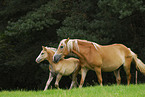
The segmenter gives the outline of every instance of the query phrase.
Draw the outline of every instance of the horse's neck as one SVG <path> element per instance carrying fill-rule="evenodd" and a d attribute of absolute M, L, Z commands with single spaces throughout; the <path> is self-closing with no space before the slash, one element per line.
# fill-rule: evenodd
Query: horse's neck
<path fill-rule="evenodd" d="M 72 50 L 73 53 L 78 56 L 80 60 L 84 60 L 84 58 L 80 53 L 75 50 Z"/>
<path fill-rule="evenodd" d="M 53 55 L 56 53 L 53 51 L 48 51 L 47 49 L 47 53 L 50 55 L 47 57 L 48 62 L 49 61 L 51 69 L 56 72 L 56 69 L 58 66 L 59 63 L 59 67 L 62 60 L 63 62 L 63 59 L 62 59 L 57 63 L 54 63 L 53 60 Z"/>
<path fill-rule="evenodd" d="M 72 50 L 70 51 L 72 52 L 79 57 L 80 60 L 84 60 L 84 56 L 80 53 L 79 48 L 77 43 L 76 45 L 74 41 L 73 45 L 74 45 Z M 76 46 L 77 46 L 77 47 L 76 48 Z"/>
<path fill-rule="evenodd" d="M 53 65 L 54 64 L 55 64 L 53 61 L 53 56 L 55 52 L 51 51 L 49 51 L 47 50 L 48 55 L 47 59 L 49 62 L 49 63 Z"/>
<path fill-rule="evenodd" d="M 91 42 L 84 40 L 78 40 L 77 44 L 74 43 L 73 45 L 74 45 L 72 50 L 71 51 L 76 54 L 79 58 L 79 59 L 85 61 L 83 60 L 88 59 L 86 57 L 88 56 L 84 53 L 88 52 L 88 54 L 91 49 L 91 45 L 92 46 Z M 84 49 L 85 49 L 85 50 L 84 51 Z"/>

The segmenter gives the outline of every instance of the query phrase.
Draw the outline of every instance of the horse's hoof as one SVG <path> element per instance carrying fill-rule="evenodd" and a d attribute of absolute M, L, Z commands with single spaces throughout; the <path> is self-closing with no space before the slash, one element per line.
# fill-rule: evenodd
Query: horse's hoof
<path fill-rule="evenodd" d="M 82 88 L 82 86 L 79 86 L 79 88 Z"/>

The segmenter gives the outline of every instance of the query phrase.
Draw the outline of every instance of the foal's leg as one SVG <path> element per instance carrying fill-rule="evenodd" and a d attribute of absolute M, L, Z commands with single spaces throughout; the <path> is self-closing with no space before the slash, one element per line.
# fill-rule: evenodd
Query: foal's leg
<path fill-rule="evenodd" d="M 72 81 L 71 85 L 69 89 L 70 89 L 75 85 L 77 84 L 77 76 L 81 68 L 82 67 L 78 66 L 72 75 Z"/>
<path fill-rule="evenodd" d="M 88 69 L 86 68 L 81 68 L 81 79 L 79 87 L 80 88 L 83 86 L 84 82 Z"/>
<path fill-rule="evenodd" d="M 58 88 L 59 88 L 59 82 L 62 76 L 62 75 L 58 73 L 58 74 L 56 78 L 55 87 Z"/>
<path fill-rule="evenodd" d="M 49 78 L 46 84 L 44 91 L 46 91 L 48 87 L 53 79 L 52 72 L 49 73 Z"/>
<path fill-rule="evenodd" d="M 77 78 L 73 78 L 69 89 L 72 89 L 73 85 L 74 87 L 75 85 L 77 81 L 76 82 Z M 73 76 L 74 76 L 74 75 L 73 74 Z"/>
<path fill-rule="evenodd" d="M 125 59 L 124 69 L 126 73 L 127 77 L 127 84 L 129 85 L 130 84 L 131 76 L 130 69 L 132 58 L 133 57 L 130 57 Z"/>
<path fill-rule="evenodd" d="M 102 86 L 102 76 L 101 71 L 101 67 L 95 67 L 95 71 L 98 79 L 99 84 Z"/>
<path fill-rule="evenodd" d="M 114 74 L 116 78 L 117 85 L 119 85 L 121 83 L 120 70 L 121 69 L 118 69 L 114 71 Z"/>

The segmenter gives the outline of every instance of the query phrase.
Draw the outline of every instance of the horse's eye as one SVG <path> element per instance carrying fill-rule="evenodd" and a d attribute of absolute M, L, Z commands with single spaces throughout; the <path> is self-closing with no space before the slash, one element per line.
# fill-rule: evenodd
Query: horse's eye
<path fill-rule="evenodd" d="M 44 53 L 41 53 L 42 56 Z"/>
<path fill-rule="evenodd" d="M 60 46 L 60 49 L 64 48 L 62 47 L 64 46 Z"/>

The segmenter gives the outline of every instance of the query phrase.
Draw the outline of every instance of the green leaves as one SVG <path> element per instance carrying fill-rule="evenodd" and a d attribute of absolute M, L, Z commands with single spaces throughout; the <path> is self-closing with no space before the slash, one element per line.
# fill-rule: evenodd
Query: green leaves
<path fill-rule="evenodd" d="M 141 0 L 132 0 L 128 1 L 124 0 L 125 1 L 119 0 L 100 0 L 98 3 L 99 8 L 104 12 L 108 12 L 106 13 L 112 12 L 112 14 L 118 14 L 117 17 L 121 19 L 122 19 L 133 14 L 134 12 L 139 11 L 145 11 L 145 6 L 143 5 L 143 1 Z"/>
<path fill-rule="evenodd" d="M 56 9 L 52 7 L 51 2 L 48 3 L 42 6 L 38 9 L 28 13 L 27 14 L 26 16 L 20 18 L 18 21 L 14 22 L 9 21 L 8 23 L 7 30 L 6 29 L 5 34 L 10 36 L 15 35 L 23 34 L 26 33 L 30 33 L 36 31 L 40 31 L 44 29 L 44 27 L 49 28 L 50 25 L 53 25 L 58 23 L 59 21 L 52 17 L 54 12 L 56 11 Z"/>

